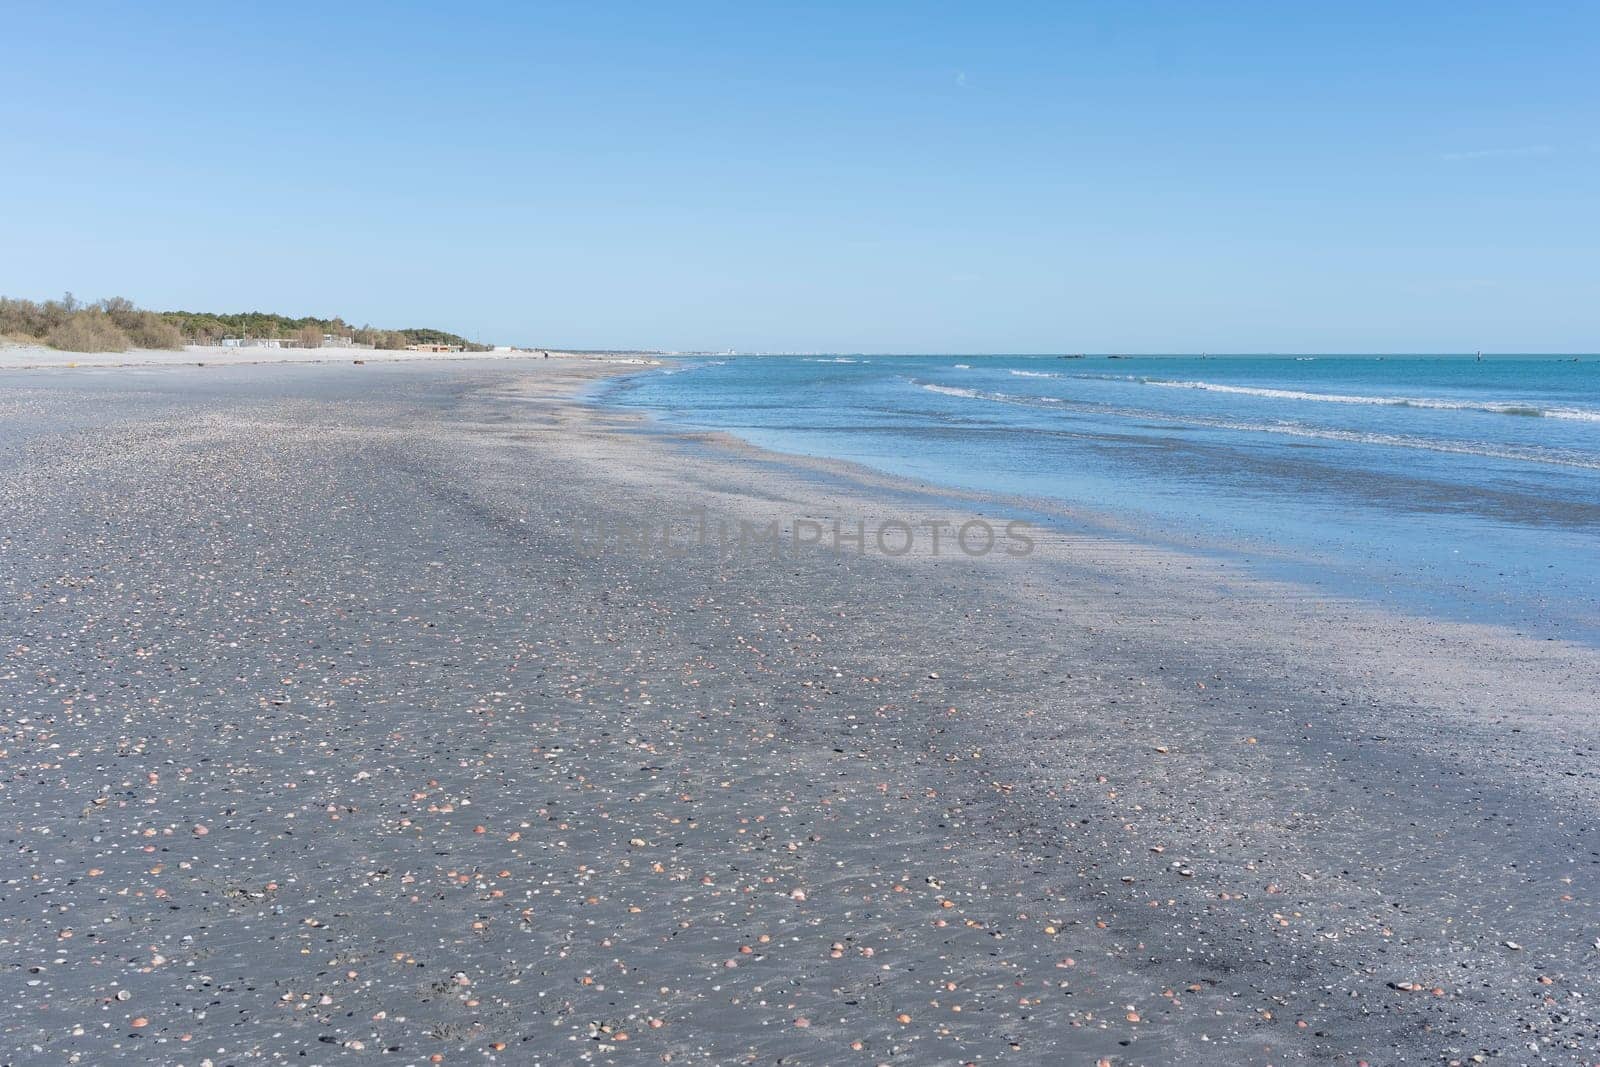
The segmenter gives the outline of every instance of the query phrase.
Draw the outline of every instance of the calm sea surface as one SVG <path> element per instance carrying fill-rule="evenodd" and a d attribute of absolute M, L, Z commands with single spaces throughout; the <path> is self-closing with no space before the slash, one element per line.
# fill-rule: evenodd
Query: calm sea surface
<path fill-rule="evenodd" d="M 1070 504 L 1099 516 L 1107 527 L 1157 542 L 1245 559 L 1264 573 L 1314 584 L 1324 591 L 1457 618 L 1504 623 L 1524 632 L 1600 643 L 1600 358 L 1540 357 L 1212 357 L 1062 358 L 949 356 L 738 357 L 688 360 L 606 386 L 601 398 L 686 426 L 726 431 L 769 449 L 842 459 L 952 487 L 1016 493 Z"/>

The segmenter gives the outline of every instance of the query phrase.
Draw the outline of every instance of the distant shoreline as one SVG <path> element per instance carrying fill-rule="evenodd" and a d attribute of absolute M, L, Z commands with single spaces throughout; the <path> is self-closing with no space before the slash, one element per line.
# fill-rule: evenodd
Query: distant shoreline
<path fill-rule="evenodd" d="M 121 352 L 86 353 L 62 351 L 42 346 L 0 346 L 0 370 L 137 368 L 171 366 L 236 366 L 328 363 L 386 363 L 432 361 L 577 359 L 614 361 L 651 365 L 661 362 L 653 353 L 621 351 L 606 352 L 545 349 L 446 352 L 344 347 L 299 348 L 230 347 L 190 345 L 178 350 L 137 349 Z"/>

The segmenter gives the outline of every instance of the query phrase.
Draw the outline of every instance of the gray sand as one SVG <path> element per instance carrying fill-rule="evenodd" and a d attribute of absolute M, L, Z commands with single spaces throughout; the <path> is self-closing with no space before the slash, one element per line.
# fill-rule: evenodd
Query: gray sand
<path fill-rule="evenodd" d="M 1584 647 L 1405 617 L 1252 580 L 1230 567 L 1082 534 L 1067 512 L 1025 561 L 908 556 L 586 553 L 584 524 L 706 507 L 713 517 L 1004 515 L 1018 503 L 942 494 L 841 466 L 772 456 L 711 437 L 670 433 L 565 398 L 615 365 L 545 361 L 0 372 L 0 903 L 0 1063 L 788 1063 L 1600 1063 L 1596 703 L 1600 656 Z"/>

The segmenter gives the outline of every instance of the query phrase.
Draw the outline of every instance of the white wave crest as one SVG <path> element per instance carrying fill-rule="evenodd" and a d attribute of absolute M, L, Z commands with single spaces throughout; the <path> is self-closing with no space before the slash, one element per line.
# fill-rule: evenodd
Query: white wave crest
<path fill-rule="evenodd" d="M 1296 390 L 1227 385 L 1212 382 L 1130 377 L 1122 380 L 1137 381 L 1147 385 L 1288 400 L 1378 406 L 1410 407 L 1423 409 L 1476 411 L 1488 413 L 1600 422 L 1600 411 L 1579 408 L 1545 407 L 1512 401 L 1479 401 L 1418 397 L 1323 393 Z"/>
<path fill-rule="evenodd" d="M 919 383 L 923 389 L 939 394 L 957 396 L 972 399 L 982 399 L 986 397 L 977 390 L 965 388 L 945 386 L 928 383 Z"/>
<path fill-rule="evenodd" d="M 1286 421 L 1267 423 L 1126 408 L 1092 403 L 1066 402 L 1059 398 L 1015 395 L 916 382 L 924 389 L 943 394 L 998 403 L 1036 407 L 1042 404 L 1065 404 L 1065 409 L 1093 415 L 1173 423 L 1247 433 L 1263 433 L 1358 444 L 1411 449 L 1600 470 L 1600 461 L 1588 456 L 1544 449 L 1431 439 L 1398 434 L 1377 433 L 1310 426 Z"/>

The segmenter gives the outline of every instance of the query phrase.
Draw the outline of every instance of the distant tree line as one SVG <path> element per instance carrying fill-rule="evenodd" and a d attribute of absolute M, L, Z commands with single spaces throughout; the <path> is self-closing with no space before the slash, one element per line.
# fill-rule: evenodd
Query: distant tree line
<path fill-rule="evenodd" d="M 214 345 L 226 338 L 283 340 L 304 347 L 322 347 L 326 335 L 381 349 L 402 349 L 411 344 L 455 345 L 470 351 L 485 351 L 489 346 L 472 343 L 457 335 L 429 328 L 386 330 L 366 325 L 356 328 L 341 318 L 294 317 L 258 312 L 222 314 L 181 311 L 155 312 L 136 308 L 132 302 L 118 296 L 92 303 L 79 302 L 69 293 L 59 300 L 39 302 L 0 297 L 0 343 L 41 344 L 70 352 L 118 352 L 133 348 L 178 349 L 187 344 Z"/>
<path fill-rule="evenodd" d="M 0 339 L 25 344 L 45 344 L 61 350 L 84 352 L 116 352 L 135 347 L 169 349 L 182 348 L 184 341 L 180 328 L 155 313 L 138 309 L 127 299 L 111 298 L 88 304 L 79 302 L 70 293 L 61 299 L 41 302 L 0 297 Z"/>

